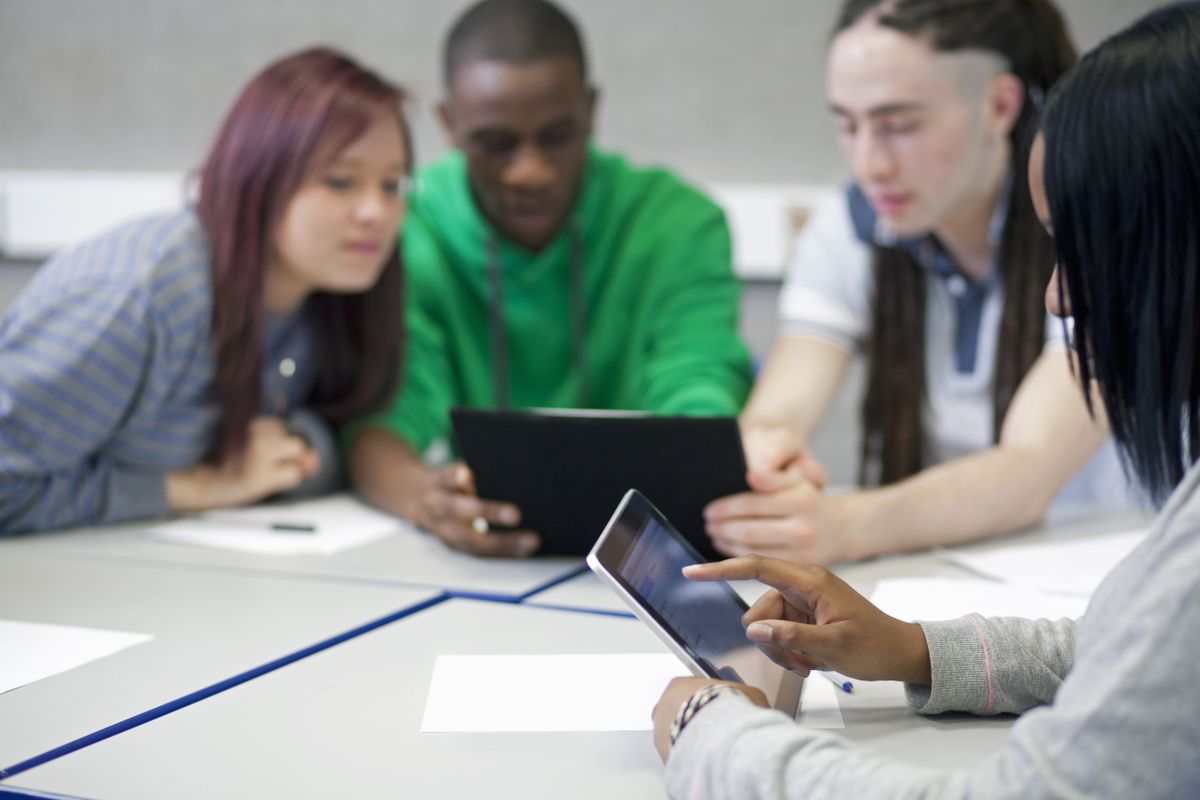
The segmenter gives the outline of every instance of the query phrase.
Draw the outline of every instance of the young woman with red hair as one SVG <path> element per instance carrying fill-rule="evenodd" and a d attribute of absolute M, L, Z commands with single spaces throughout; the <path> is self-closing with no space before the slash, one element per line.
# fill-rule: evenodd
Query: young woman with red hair
<path fill-rule="evenodd" d="M 317 491 L 337 479 L 336 453 L 331 427 L 376 409 L 393 391 L 399 370 L 403 327 L 401 265 L 396 245 L 411 154 L 400 89 L 336 52 L 318 47 L 282 58 L 253 78 L 230 110 L 200 171 L 195 207 L 126 224 L 48 261 L 0 321 L 0 531 L 37 530 L 247 504 L 278 493 Z"/>

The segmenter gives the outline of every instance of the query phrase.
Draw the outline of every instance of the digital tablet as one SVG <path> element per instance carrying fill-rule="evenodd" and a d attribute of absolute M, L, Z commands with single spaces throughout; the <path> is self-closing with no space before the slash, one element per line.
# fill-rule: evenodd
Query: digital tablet
<path fill-rule="evenodd" d="M 740 432 L 736 418 L 663 416 L 624 412 L 560 410 L 503 411 L 457 407 L 449 412 L 460 452 L 473 473 L 479 497 L 515 503 L 523 512 L 520 526 L 540 533 L 542 540 L 541 554 L 583 556 L 588 552 L 626 490 L 632 487 L 653 498 L 693 546 L 708 559 L 719 557 L 707 535 L 703 515 L 705 505 L 718 498 L 748 490 Z"/>
<path fill-rule="evenodd" d="M 586 559 L 590 569 L 615 590 L 643 622 L 649 625 L 695 675 L 744 683 L 763 690 L 772 706 L 794 717 L 798 713 L 803 677 L 776 665 L 747 638 L 741 620 L 748 606 L 726 582 L 692 582 L 681 575 L 682 567 L 703 561 L 663 516 L 640 492 L 629 490 Z"/>

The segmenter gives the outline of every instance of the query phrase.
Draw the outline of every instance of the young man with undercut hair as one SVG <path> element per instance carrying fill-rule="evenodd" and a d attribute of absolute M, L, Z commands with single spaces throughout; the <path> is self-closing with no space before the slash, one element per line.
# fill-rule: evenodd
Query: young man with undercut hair
<path fill-rule="evenodd" d="M 358 425 L 350 437 L 350 468 L 356 488 L 373 504 L 411 519 L 457 549 L 485 555 L 529 555 L 540 546 L 537 532 L 488 533 L 489 524 L 519 525 L 520 510 L 503 498 L 477 498 L 470 470 L 464 464 L 430 465 L 449 454 L 449 409 L 456 405 L 499 408 L 566 407 L 645 410 L 665 414 L 738 414 L 751 384 L 748 355 L 737 333 L 738 284 L 732 273 L 730 237 L 723 213 L 714 203 L 664 170 L 632 168 L 624 159 L 590 145 L 597 91 L 588 83 L 586 58 L 577 27 L 558 7 L 544 0 L 484 0 L 464 12 L 449 33 L 444 54 L 446 96 L 437 111 L 457 152 L 420 171 L 403 238 L 409 333 L 403 386 L 389 410 Z"/>

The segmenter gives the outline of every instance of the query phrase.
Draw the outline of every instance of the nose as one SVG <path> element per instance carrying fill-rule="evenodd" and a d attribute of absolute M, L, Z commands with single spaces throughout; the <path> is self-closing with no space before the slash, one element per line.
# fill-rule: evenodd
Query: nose
<path fill-rule="evenodd" d="M 1047 311 L 1054 316 L 1061 318 L 1070 317 L 1072 313 L 1069 294 L 1065 276 L 1061 275 L 1060 268 L 1056 265 L 1047 285 L 1044 301 Z M 1060 285 L 1061 287 L 1061 300 L 1060 297 Z"/>
<path fill-rule="evenodd" d="M 398 203 L 398 198 L 394 195 L 381 187 L 372 187 L 362 192 L 355 207 L 355 217 L 360 223 L 369 224 L 376 223 L 384 219 L 389 213 L 389 209 Z"/>
<path fill-rule="evenodd" d="M 556 177 L 556 170 L 551 162 L 536 144 L 527 144 L 520 147 L 504 171 L 503 180 L 510 188 L 531 192 L 543 190 L 553 183 Z"/>
<path fill-rule="evenodd" d="M 863 125 L 852 140 L 850 162 L 851 168 L 859 182 L 880 182 L 893 177 L 896 166 L 896 160 L 890 146 L 867 125 Z"/>

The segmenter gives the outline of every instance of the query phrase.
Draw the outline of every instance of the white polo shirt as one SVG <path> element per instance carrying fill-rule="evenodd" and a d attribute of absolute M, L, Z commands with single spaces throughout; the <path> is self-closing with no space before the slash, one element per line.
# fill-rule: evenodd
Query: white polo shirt
<path fill-rule="evenodd" d="M 926 270 L 926 403 L 922 413 L 926 435 L 925 460 L 927 466 L 985 449 L 993 444 L 993 389 L 997 346 L 1005 292 L 999 270 L 986 280 L 972 283 L 962 276 L 933 236 L 917 240 L 888 240 L 884 243 L 908 250 Z M 874 286 L 872 242 L 887 236 L 877 227 L 875 215 L 857 188 L 853 187 L 820 207 L 799 237 L 780 297 L 779 312 L 782 335 L 818 337 L 854 353 L 864 346 L 871 326 L 871 299 Z M 1084 505 L 1114 510 L 1139 504 L 1121 468 L 1111 439 L 1061 492 L 1055 502 L 1056 509 Z M 1061 321 L 1046 314 L 1045 348 L 1062 351 L 1067 345 Z M 1002 214 L 993 220 L 994 239 L 998 239 L 1003 226 Z"/>

